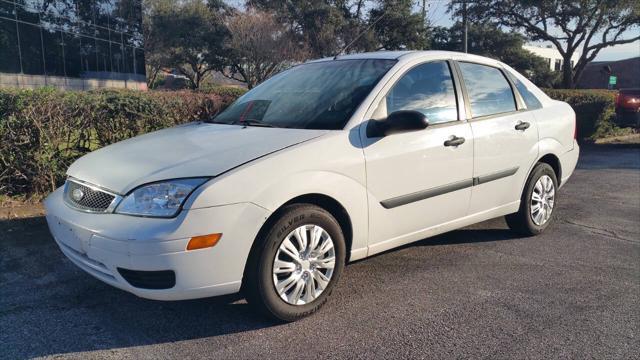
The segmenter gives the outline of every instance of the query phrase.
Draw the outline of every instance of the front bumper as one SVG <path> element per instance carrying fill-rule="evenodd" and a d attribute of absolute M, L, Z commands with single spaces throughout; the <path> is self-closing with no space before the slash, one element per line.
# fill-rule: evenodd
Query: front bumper
<path fill-rule="evenodd" d="M 246 261 L 252 244 L 261 226 L 269 215 L 269 211 L 251 203 L 243 203 L 197 209 L 183 210 L 176 218 L 164 219 L 138 217 L 116 214 L 95 214 L 80 212 L 64 204 L 61 187 L 45 199 L 46 216 L 50 231 L 61 250 L 73 263 L 93 276 L 106 283 L 145 298 L 161 300 L 180 300 L 222 295 L 239 291 Z M 173 271 L 175 275 L 175 285 L 167 289 L 151 289 L 136 287 L 124 278 L 118 269 L 138 271 Z M 222 238 L 215 247 L 196 250 L 185 251 L 191 237 L 222 232 Z"/>

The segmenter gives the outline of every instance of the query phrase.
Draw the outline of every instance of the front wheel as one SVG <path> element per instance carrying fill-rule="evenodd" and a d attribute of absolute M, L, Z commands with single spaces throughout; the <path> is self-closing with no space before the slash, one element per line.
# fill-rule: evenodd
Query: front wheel
<path fill-rule="evenodd" d="M 285 321 L 294 321 L 310 315 L 319 309 L 327 300 L 344 267 L 345 251 L 345 242 L 341 228 L 333 216 L 322 208 L 307 204 L 295 204 L 284 208 L 259 239 L 250 257 L 245 275 L 245 291 L 248 301 L 268 316 Z"/>
<path fill-rule="evenodd" d="M 522 195 L 519 212 L 505 216 L 508 225 L 512 230 L 528 236 L 537 235 L 541 233 L 549 226 L 552 221 L 553 210 L 557 205 L 557 178 L 555 172 L 551 166 L 545 163 L 538 163 L 534 168 L 530 175 Z"/>

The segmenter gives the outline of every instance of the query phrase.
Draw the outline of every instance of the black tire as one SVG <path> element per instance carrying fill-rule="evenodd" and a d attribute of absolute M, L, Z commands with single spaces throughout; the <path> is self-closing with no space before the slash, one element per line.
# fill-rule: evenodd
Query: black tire
<path fill-rule="evenodd" d="M 334 217 L 327 211 L 317 206 L 309 204 L 293 204 L 284 208 L 269 221 L 259 235 L 249 257 L 244 278 L 243 289 L 248 302 L 262 313 L 277 320 L 289 322 L 301 319 L 314 313 L 324 305 L 343 271 L 346 257 L 345 241 L 341 227 Z M 302 225 L 317 225 L 323 228 L 332 239 L 335 251 L 335 266 L 329 283 L 316 299 L 304 305 L 292 305 L 284 301 L 277 293 L 273 280 L 273 263 L 277 252 L 281 244 L 287 235 Z"/>
<path fill-rule="evenodd" d="M 526 236 L 534 236 L 542 233 L 553 221 L 553 211 L 557 208 L 558 190 L 558 182 L 555 172 L 551 166 L 545 163 L 537 163 L 533 169 L 528 179 L 522 194 L 520 206 L 518 212 L 505 216 L 506 222 L 510 229 Z M 531 215 L 531 209 L 532 203 L 531 199 L 535 184 L 544 175 L 549 176 L 553 182 L 555 193 L 554 200 L 554 204 L 552 209 L 551 216 L 547 221 L 538 226 L 534 221 Z"/>

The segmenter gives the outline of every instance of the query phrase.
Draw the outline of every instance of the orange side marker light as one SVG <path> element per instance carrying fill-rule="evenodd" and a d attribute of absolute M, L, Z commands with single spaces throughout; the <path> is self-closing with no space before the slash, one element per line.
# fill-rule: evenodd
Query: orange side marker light
<path fill-rule="evenodd" d="M 193 250 L 206 248 L 215 246 L 218 243 L 222 236 L 222 233 L 211 234 L 207 235 L 192 237 L 189 242 L 187 246 L 187 250 Z"/>

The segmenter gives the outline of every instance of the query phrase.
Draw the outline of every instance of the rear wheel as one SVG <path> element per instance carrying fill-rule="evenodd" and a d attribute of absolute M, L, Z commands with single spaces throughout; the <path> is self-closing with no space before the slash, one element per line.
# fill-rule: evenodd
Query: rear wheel
<path fill-rule="evenodd" d="M 319 207 L 307 204 L 295 204 L 285 208 L 259 239 L 250 257 L 245 278 L 245 290 L 248 301 L 268 316 L 285 321 L 294 321 L 314 313 L 326 302 L 344 267 L 345 252 L 345 241 L 339 224 L 331 214 Z"/>
<path fill-rule="evenodd" d="M 553 210 L 557 205 L 557 180 L 556 175 L 552 167 L 545 163 L 538 163 L 534 168 L 530 175 L 522 195 L 519 212 L 505 216 L 508 225 L 512 230 L 528 236 L 537 235 L 541 233 L 549 226 L 552 221 Z"/>

